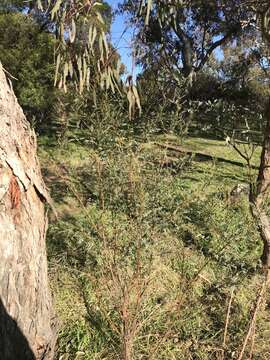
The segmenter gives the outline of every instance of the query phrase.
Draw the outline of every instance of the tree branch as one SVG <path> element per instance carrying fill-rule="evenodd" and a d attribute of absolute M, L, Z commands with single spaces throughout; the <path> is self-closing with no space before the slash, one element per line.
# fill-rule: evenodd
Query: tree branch
<path fill-rule="evenodd" d="M 195 70 L 196 72 L 202 69 L 202 68 L 208 60 L 211 55 L 215 49 L 222 45 L 234 35 L 236 35 L 239 31 L 240 33 L 241 28 L 240 24 L 237 26 L 236 26 L 229 31 L 220 39 L 214 42 L 209 48 L 206 53 L 203 57 L 199 65 Z"/>

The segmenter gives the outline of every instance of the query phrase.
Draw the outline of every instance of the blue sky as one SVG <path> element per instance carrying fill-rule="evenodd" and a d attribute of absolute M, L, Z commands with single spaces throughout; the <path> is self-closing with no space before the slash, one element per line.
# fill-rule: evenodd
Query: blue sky
<path fill-rule="evenodd" d="M 111 30 L 112 37 L 112 41 L 113 45 L 117 48 L 121 56 L 122 62 L 125 64 L 128 74 L 132 74 L 135 79 L 139 71 L 139 67 L 135 67 L 134 62 L 132 58 L 132 45 L 133 29 L 127 26 L 125 19 L 122 15 L 116 16 L 112 25 L 112 32 Z M 118 0 L 106 0 L 107 3 L 110 4 L 113 10 L 116 10 L 118 5 L 120 1 Z"/>

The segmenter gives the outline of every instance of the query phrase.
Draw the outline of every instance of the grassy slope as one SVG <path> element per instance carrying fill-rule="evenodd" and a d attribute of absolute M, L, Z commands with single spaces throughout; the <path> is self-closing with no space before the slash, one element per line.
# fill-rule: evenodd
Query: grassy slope
<path fill-rule="evenodd" d="M 163 135 L 158 138 L 163 142 L 173 143 L 186 146 L 184 148 L 190 149 L 194 151 L 201 151 L 205 152 L 214 157 L 223 157 L 224 159 L 233 160 L 245 163 L 242 157 L 231 147 L 227 145 L 225 141 L 216 140 L 204 138 L 190 137 L 187 138 L 182 141 L 174 135 L 168 136 Z M 260 157 L 261 149 L 259 145 L 255 151 L 252 160 L 252 165 L 258 165 Z M 244 146 L 240 144 L 240 149 L 244 151 Z"/>
<path fill-rule="evenodd" d="M 227 202 L 226 195 L 236 183 L 248 181 L 246 168 L 225 163 L 209 162 L 191 162 L 180 158 L 172 168 L 165 168 L 161 165 L 168 154 L 151 144 L 121 143 L 111 151 L 100 152 L 72 144 L 49 150 L 44 138 L 40 153 L 45 174 L 60 215 L 60 221 L 52 218 L 48 236 L 48 244 L 52 284 L 59 316 L 62 321 L 58 357 L 62 359 L 116 359 L 122 356 L 125 337 L 121 329 L 128 326 L 123 317 L 123 308 L 129 315 L 129 323 L 135 324 L 136 332 L 132 339 L 135 359 L 204 359 L 218 359 L 222 342 L 227 302 L 233 288 L 234 296 L 226 352 L 227 358 L 233 358 L 232 353 L 238 350 L 246 330 L 251 305 L 261 280 L 258 270 L 258 262 L 261 246 L 245 198 L 233 205 Z M 241 161 L 235 153 L 221 142 L 190 137 L 183 144 L 193 150 L 202 150 L 214 156 Z M 254 359 L 269 359 L 269 314 L 264 312 L 259 318 Z M 158 137 L 157 141 L 180 143 L 176 137 Z M 138 290 L 143 288 L 143 294 L 140 300 L 140 306 L 136 307 Z M 254 164 L 258 162 L 259 148 L 254 156 Z"/>

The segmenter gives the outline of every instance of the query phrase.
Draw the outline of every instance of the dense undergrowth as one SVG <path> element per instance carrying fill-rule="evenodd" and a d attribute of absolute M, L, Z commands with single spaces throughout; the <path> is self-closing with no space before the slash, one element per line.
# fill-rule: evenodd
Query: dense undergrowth
<path fill-rule="evenodd" d="M 150 142 L 143 138 L 141 142 L 122 137 L 115 138 L 110 143 L 101 147 L 69 141 L 53 147 L 47 138 L 40 138 L 40 154 L 45 177 L 52 193 L 59 216 L 56 220 L 52 214 L 47 239 L 51 281 L 58 315 L 61 323 L 57 359 L 236 359 L 246 334 L 252 310 L 262 278 L 259 259 L 261 251 L 261 243 L 250 215 L 247 201 L 244 197 L 233 203 L 227 198 L 228 191 L 238 183 L 247 181 L 245 168 L 213 161 L 195 162 L 191 157 L 173 158 L 173 163 L 167 162 L 170 157 L 166 151 L 155 146 L 152 137 Z M 253 359 L 269 359 L 269 309 L 258 314 Z M 222 143 L 208 140 L 205 145 L 214 156 L 216 148 L 231 159 L 231 153 Z M 186 139 L 186 145 L 192 148 L 199 147 L 203 139 Z M 157 142 L 167 141 L 166 137 L 158 137 Z M 231 299 L 231 307 L 228 315 L 228 304 Z"/>

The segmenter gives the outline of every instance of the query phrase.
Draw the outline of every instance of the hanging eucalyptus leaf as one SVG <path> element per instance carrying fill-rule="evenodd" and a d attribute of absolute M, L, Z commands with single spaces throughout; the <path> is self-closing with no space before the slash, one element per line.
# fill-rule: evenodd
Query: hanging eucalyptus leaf
<path fill-rule="evenodd" d="M 48 13 L 51 19 L 54 24 L 56 37 L 55 58 L 55 85 L 66 92 L 71 85 L 81 93 L 86 89 L 89 90 L 90 86 L 89 82 L 94 81 L 100 85 L 102 89 L 111 90 L 114 94 L 115 90 L 120 91 L 120 79 L 121 63 L 113 60 L 113 48 L 108 44 L 106 33 L 106 24 L 103 18 L 102 13 L 104 5 L 101 1 L 81 0 L 31 0 L 32 4 L 36 6 L 39 10 Z M 138 107 L 140 113 L 141 109 L 139 96 L 135 86 L 130 86 L 127 92 L 129 104 L 129 110 L 130 116 L 135 111 L 134 107 Z M 149 20 L 152 5 L 152 0 L 148 0 L 146 4 L 146 24 Z M 90 76 L 90 69 L 93 68 L 94 77 Z"/>

